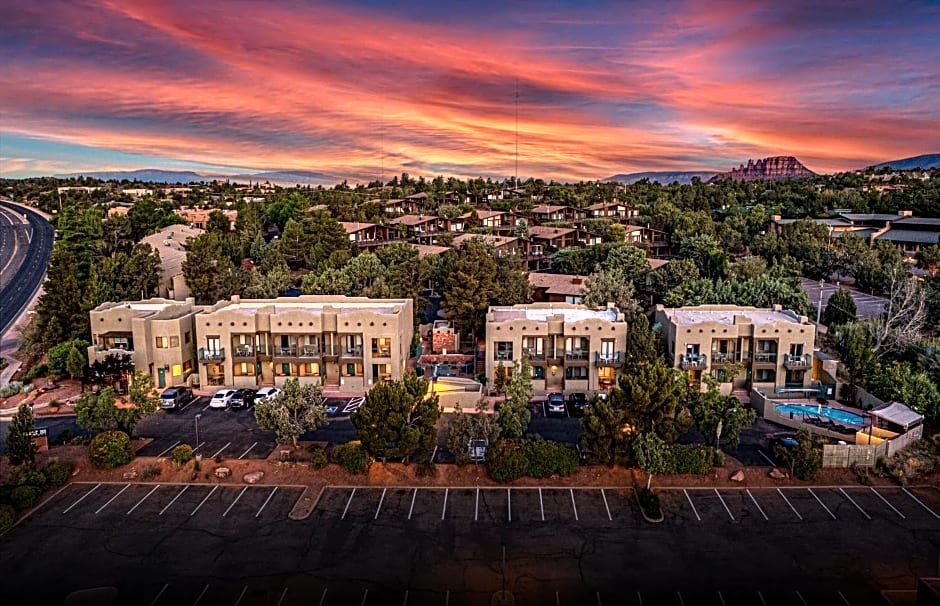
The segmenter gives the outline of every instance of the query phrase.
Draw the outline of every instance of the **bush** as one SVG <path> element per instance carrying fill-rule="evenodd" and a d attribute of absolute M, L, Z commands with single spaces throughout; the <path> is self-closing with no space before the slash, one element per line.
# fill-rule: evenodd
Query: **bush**
<path fill-rule="evenodd" d="M 21 485 L 12 490 L 10 497 L 11 503 L 16 510 L 24 510 L 33 507 L 38 501 L 43 491 L 41 487 L 26 485 Z"/>
<path fill-rule="evenodd" d="M 31 381 L 37 378 L 43 377 L 48 375 L 48 368 L 47 364 L 39 364 L 32 367 L 26 374 L 24 378 L 27 381 Z"/>
<path fill-rule="evenodd" d="M 193 458 L 193 448 L 187 444 L 183 444 L 174 448 L 171 454 L 171 459 L 176 467 L 176 468 L 180 468 Z"/>
<path fill-rule="evenodd" d="M 333 460 L 344 468 L 348 473 L 356 475 L 364 474 L 368 468 L 369 463 L 367 454 L 360 441 L 351 441 L 344 444 L 338 445 L 333 448 L 332 453 Z"/>
<path fill-rule="evenodd" d="M 18 486 L 30 486 L 39 488 L 41 490 L 45 488 L 47 482 L 46 477 L 42 472 L 34 469 L 24 469 L 18 474 L 17 483 Z"/>
<path fill-rule="evenodd" d="M 704 475 L 709 473 L 713 466 L 715 449 L 702 444 L 680 445 L 676 444 L 669 447 L 667 455 L 667 473 Z"/>
<path fill-rule="evenodd" d="M 646 516 L 652 519 L 660 519 L 662 515 L 659 496 L 651 490 L 643 488 L 638 491 L 638 499 L 641 507 Z"/>
<path fill-rule="evenodd" d="M 141 480 L 148 480 L 158 476 L 163 472 L 160 466 L 155 464 L 151 464 L 144 467 L 141 473 Z"/>
<path fill-rule="evenodd" d="M 873 486 L 873 481 L 869 469 L 858 465 L 854 463 L 850 466 L 855 475 L 859 483 L 866 486 Z"/>
<path fill-rule="evenodd" d="M 16 517 L 16 511 L 14 507 L 4 504 L 0 504 L 0 533 L 2 533 L 9 529 L 15 523 Z"/>
<path fill-rule="evenodd" d="M 12 381 L 4 386 L 0 388 L 0 398 L 4 398 L 12 396 L 20 393 L 23 388 L 24 384 L 19 381 Z"/>
<path fill-rule="evenodd" d="M 57 399 L 53 399 L 48 403 L 48 407 L 52 409 L 58 409 L 61 405 L 61 404 Z"/>
<path fill-rule="evenodd" d="M 45 477 L 48 485 L 53 486 L 60 486 L 65 484 L 70 479 L 72 472 L 72 467 L 70 463 L 59 461 L 54 461 L 49 463 L 44 472 Z"/>
<path fill-rule="evenodd" d="M 312 454 L 311 465 L 312 469 L 319 470 L 325 468 L 329 462 L 325 452 L 320 446 L 315 446 L 310 448 L 311 456 Z"/>
<path fill-rule="evenodd" d="M 513 481 L 525 475 L 527 466 L 526 458 L 518 442 L 511 440 L 500 440 L 494 445 L 488 447 L 486 453 L 486 463 L 488 475 L 494 480 L 501 483 Z"/>
<path fill-rule="evenodd" d="M 97 467 L 105 469 L 112 469 L 130 462 L 134 458 L 128 434 L 120 431 L 106 431 L 95 436 L 89 446 L 89 456 L 92 463 Z"/>
<path fill-rule="evenodd" d="M 539 436 L 534 436 L 526 439 L 522 442 L 522 449 L 526 459 L 526 468 L 525 475 L 535 478 L 543 478 L 555 474 L 563 476 L 569 476 L 576 472 L 579 466 L 579 458 L 577 452 L 571 447 L 562 443 L 547 441 Z"/>

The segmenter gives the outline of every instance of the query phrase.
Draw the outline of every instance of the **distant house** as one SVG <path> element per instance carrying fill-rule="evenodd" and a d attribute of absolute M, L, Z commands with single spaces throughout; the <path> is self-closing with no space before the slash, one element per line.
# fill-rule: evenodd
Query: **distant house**
<path fill-rule="evenodd" d="M 382 225 L 378 225 L 370 223 L 350 222 L 341 222 L 342 225 L 350 240 L 355 243 L 362 249 L 372 252 L 381 247 L 389 242 L 389 227 Z"/>
<path fill-rule="evenodd" d="M 586 276 L 532 272 L 529 272 L 528 278 L 532 293 L 532 301 L 538 303 L 563 303 L 580 304 L 585 293 Z"/>
<path fill-rule="evenodd" d="M 891 221 L 887 227 L 873 234 L 872 241 L 887 241 L 892 243 L 908 256 L 913 256 L 925 247 L 940 244 L 940 218 L 929 218 L 908 216 Z"/>
<path fill-rule="evenodd" d="M 642 248 L 646 249 L 649 256 L 659 257 L 670 256 L 671 252 L 668 235 L 666 232 L 642 226 L 630 225 L 625 225 L 626 233 L 626 242 Z"/>
<path fill-rule="evenodd" d="M 591 219 L 604 218 L 608 218 L 619 222 L 623 222 L 639 215 L 639 210 L 632 209 L 625 204 L 617 201 L 604 202 L 591 205 L 585 208 L 586 218 Z"/>
<path fill-rule="evenodd" d="M 453 239 L 452 245 L 455 249 L 459 249 L 464 243 L 475 239 L 479 239 L 492 246 L 497 257 L 516 255 L 524 255 L 525 251 L 524 244 L 518 238 L 485 234 L 476 234 L 466 233 L 458 236 Z"/>
<path fill-rule="evenodd" d="M 203 233 L 202 229 L 194 228 L 184 225 L 172 225 L 142 239 L 141 242 L 148 244 L 159 254 L 161 262 L 157 296 L 161 298 L 182 301 L 191 296 L 191 292 L 184 279 L 182 265 L 186 258 L 186 252 L 185 245 L 187 241 Z"/>
<path fill-rule="evenodd" d="M 404 216 L 394 218 L 388 222 L 389 226 L 397 231 L 399 238 L 407 238 L 423 244 L 436 244 L 436 240 L 438 229 L 438 217 L 431 215 L 402 215 Z"/>
<path fill-rule="evenodd" d="M 541 204 L 533 207 L 531 212 L 534 222 L 541 224 L 552 222 L 573 222 L 579 219 L 579 211 L 571 207 L 562 205 Z"/>
<path fill-rule="evenodd" d="M 192 227 L 196 229 L 207 229 L 208 224 L 211 213 L 217 210 L 223 213 L 228 221 L 230 230 L 234 230 L 238 214 L 237 210 L 202 209 L 187 207 L 183 206 L 173 212 L 181 217 Z"/>

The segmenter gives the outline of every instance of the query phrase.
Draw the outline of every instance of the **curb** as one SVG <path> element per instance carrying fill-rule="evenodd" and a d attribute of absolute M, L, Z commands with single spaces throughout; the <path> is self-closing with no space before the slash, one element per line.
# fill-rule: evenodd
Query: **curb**
<path fill-rule="evenodd" d="M 317 487 L 310 485 L 305 488 L 303 493 L 299 496 L 292 509 L 288 514 L 288 518 L 295 521 L 303 521 L 310 517 L 318 505 L 326 486 L 321 486 L 317 495 L 312 503 L 308 503 L 309 498 L 308 492 Z M 309 504 L 309 508 L 305 513 L 304 510 Z"/>
<path fill-rule="evenodd" d="M 660 506 L 660 516 L 657 518 L 653 518 L 647 515 L 645 510 L 640 500 L 639 495 L 639 491 L 634 487 L 633 491 L 635 495 L 641 514 L 645 521 L 652 524 L 656 524 L 664 522 L 665 517 L 662 512 L 662 508 Z M 652 489 L 649 490 L 652 492 Z"/>

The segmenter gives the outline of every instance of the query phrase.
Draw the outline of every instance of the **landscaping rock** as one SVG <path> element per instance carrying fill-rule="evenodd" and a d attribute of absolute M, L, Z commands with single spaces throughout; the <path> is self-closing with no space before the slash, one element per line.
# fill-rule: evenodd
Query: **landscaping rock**
<path fill-rule="evenodd" d="M 245 474 L 243 477 L 243 481 L 248 484 L 256 484 L 262 479 L 264 475 L 264 471 L 256 471 Z"/>
<path fill-rule="evenodd" d="M 122 474 L 122 478 L 125 480 L 131 480 L 136 479 L 138 475 L 136 469 L 131 470 Z"/>
<path fill-rule="evenodd" d="M 769 477 L 776 479 L 785 479 L 789 477 L 787 473 L 780 470 L 774 467 L 769 473 Z"/>
<path fill-rule="evenodd" d="M 215 469 L 215 476 L 218 478 L 224 479 L 231 476 L 231 469 L 227 467 L 219 467 Z"/>
<path fill-rule="evenodd" d="M 743 482 L 745 478 L 745 474 L 744 470 L 739 469 L 735 473 L 731 475 L 730 480 L 736 482 Z"/>

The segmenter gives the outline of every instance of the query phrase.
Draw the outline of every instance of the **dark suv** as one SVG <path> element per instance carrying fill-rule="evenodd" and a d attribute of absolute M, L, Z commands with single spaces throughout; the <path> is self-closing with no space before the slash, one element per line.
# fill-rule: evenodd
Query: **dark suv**
<path fill-rule="evenodd" d="M 577 392 L 569 395 L 568 402 L 569 407 L 573 414 L 582 415 L 589 404 L 587 397 L 585 393 Z"/>
<path fill-rule="evenodd" d="M 191 389 L 183 386 L 177 387 L 170 387 L 163 391 L 160 397 L 161 405 L 164 410 L 178 410 L 190 402 L 194 396 Z"/>
<path fill-rule="evenodd" d="M 256 390 L 244 388 L 242 389 L 238 389 L 232 397 L 229 403 L 230 408 L 246 408 L 254 405 Z"/>

